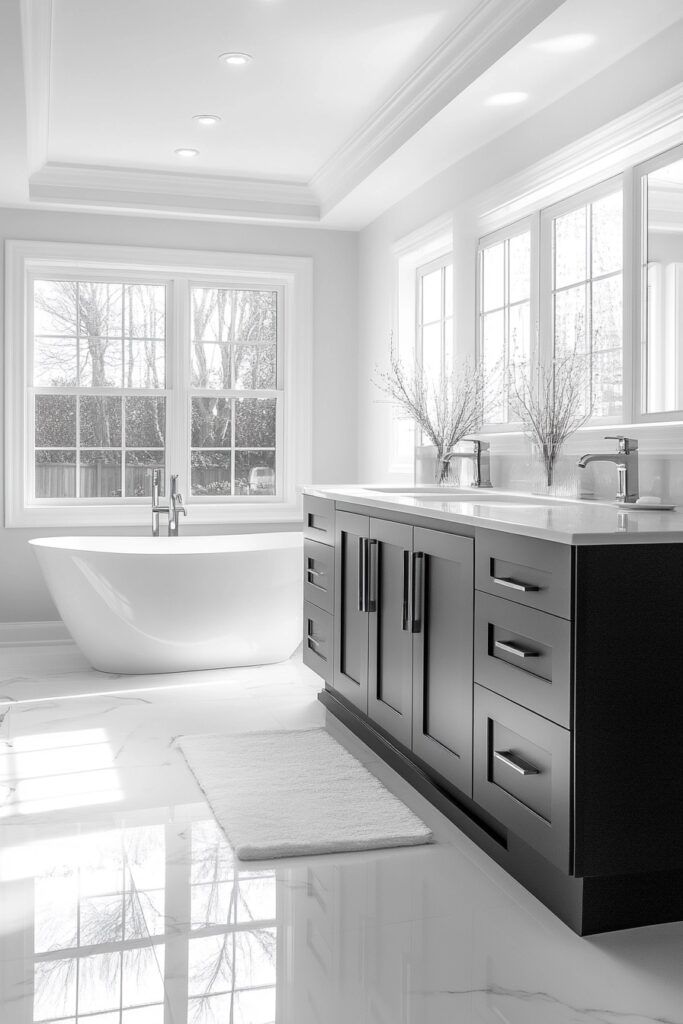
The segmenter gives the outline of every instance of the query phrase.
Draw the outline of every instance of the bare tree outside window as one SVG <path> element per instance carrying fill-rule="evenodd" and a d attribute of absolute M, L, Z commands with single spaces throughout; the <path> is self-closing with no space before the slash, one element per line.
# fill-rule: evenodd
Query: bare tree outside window
<path fill-rule="evenodd" d="M 102 498 L 139 497 L 151 494 L 151 471 L 164 468 L 166 419 L 165 378 L 166 285 L 156 284 L 131 284 L 85 281 L 35 280 L 34 285 L 33 346 L 35 498 Z M 163 392 L 158 397 L 148 392 Z"/>
<path fill-rule="evenodd" d="M 586 402 L 592 409 L 592 415 L 601 418 L 622 416 L 623 407 L 623 193 L 619 190 L 555 217 L 552 222 L 552 314 L 553 350 L 556 358 L 563 359 L 572 353 L 584 354 L 589 367 Z"/>
<path fill-rule="evenodd" d="M 60 280 L 44 278 L 33 281 L 32 354 L 32 395 L 35 499 L 115 500 L 150 496 L 153 470 L 165 472 L 167 417 L 171 392 L 166 377 L 167 284 L 133 281 Z M 279 292 L 256 287 L 190 286 L 189 335 L 190 435 L 187 439 L 191 494 L 198 497 L 274 497 L 278 492 L 279 467 L 277 453 L 283 397 L 279 384 L 278 345 Z"/>
<path fill-rule="evenodd" d="M 192 387 L 191 488 L 194 495 L 242 495 L 267 496 L 276 494 L 277 396 L 267 397 L 262 393 L 277 391 L 277 292 L 252 289 L 194 287 L 192 292 Z"/>

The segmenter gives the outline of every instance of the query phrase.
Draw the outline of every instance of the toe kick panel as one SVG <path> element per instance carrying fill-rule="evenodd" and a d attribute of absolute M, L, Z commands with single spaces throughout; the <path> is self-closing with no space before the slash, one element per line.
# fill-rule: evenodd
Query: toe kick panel
<path fill-rule="evenodd" d="M 570 857 L 570 732 L 494 693 L 474 685 L 474 755 L 473 798 L 504 825 L 564 871 L 571 870 Z"/>

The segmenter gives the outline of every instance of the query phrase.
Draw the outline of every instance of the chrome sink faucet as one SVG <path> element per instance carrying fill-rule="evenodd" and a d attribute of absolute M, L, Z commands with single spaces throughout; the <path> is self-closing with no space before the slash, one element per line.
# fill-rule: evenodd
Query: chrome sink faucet
<path fill-rule="evenodd" d="M 639 494 L 638 463 L 638 440 L 620 435 L 611 435 L 604 438 L 617 440 L 619 444 L 618 451 L 614 453 L 592 453 L 581 456 L 577 463 L 578 467 L 584 469 L 590 462 L 611 462 L 616 464 L 618 476 L 618 491 L 616 497 L 617 501 L 624 503 L 634 503 L 638 500 Z"/>
<path fill-rule="evenodd" d="M 476 487 L 488 488 L 492 486 L 490 478 L 490 444 L 477 439 L 465 438 L 463 441 L 473 444 L 472 452 L 462 452 L 455 450 L 455 446 L 445 454 L 442 461 L 446 464 L 450 463 L 453 459 L 472 460 L 474 472 L 474 479 L 471 486 Z"/>
<path fill-rule="evenodd" d="M 161 505 L 159 496 L 160 488 L 160 470 L 154 470 L 152 480 L 152 536 L 159 537 L 159 514 L 168 514 L 168 536 L 179 536 L 179 512 L 187 517 L 187 511 L 183 504 L 182 494 L 177 489 L 178 475 L 172 475 L 170 479 L 170 501 L 168 505 Z"/>

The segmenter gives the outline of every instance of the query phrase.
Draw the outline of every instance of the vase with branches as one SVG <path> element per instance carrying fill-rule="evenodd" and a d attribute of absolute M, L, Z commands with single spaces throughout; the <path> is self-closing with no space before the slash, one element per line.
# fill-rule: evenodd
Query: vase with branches
<path fill-rule="evenodd" d="M 418 430 L 436 448 L 436 483 L 444 485 L 450 476 L 450 463 L 445 455 L 464 438 L 481 427 L 485 413 L 487 385 L 483 369 L 464 362 L 458 371 L 432 379 L 419 364 L 408 366 L 402 362 L 392 343 L 389 368 L 376 373 L 375 383 L 406 415 L 414 420 Z"/>
<path fill-rule="evenodd" d="M 542 468 L 544 489 L 551 491 L 555 483 L 558 458 L 568 438 L 587 422 L 592 413 L 591 367 L 588 358 L 575 350 L 554 357 L 551 363 L 532 371 L 527 363 L 512 366 L 509 373 L 508 392 L 512 409 L 522 425 L 523 430 L 536 452 Z"/>

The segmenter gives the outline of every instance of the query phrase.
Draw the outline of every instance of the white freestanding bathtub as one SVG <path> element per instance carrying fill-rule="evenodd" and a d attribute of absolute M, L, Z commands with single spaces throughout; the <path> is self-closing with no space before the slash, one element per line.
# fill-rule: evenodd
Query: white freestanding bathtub
<path fill-rule="evenodd" d="M 54 602 L 69 632 L 93 666 L 101 671 L 117 673 L 155 673 L 272 663 L 288 658 L 300 643 L 302 622 L 302 533 L 279 533 L 171 538 L 113 537 L 76 537 L 46 538 L 31 540 Z"/>

